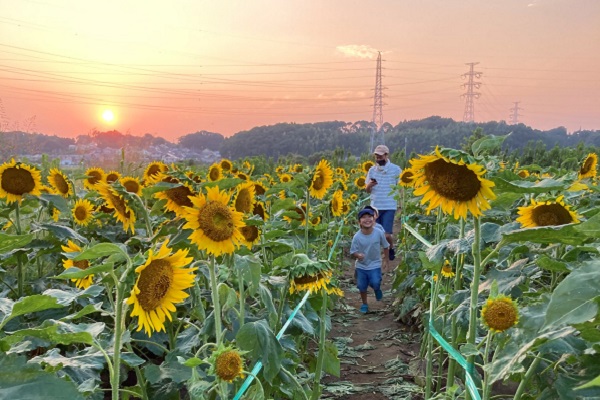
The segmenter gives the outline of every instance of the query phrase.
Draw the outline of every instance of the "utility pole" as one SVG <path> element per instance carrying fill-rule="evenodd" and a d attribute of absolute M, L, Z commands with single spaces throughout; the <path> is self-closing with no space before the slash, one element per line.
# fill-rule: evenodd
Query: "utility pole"
<path fill-rule="evenodd" d="M 509 121 L 511 125 L 515 125 L 519 123 L 518 121 L 518 117 L 521 116 L 518 112 L 523 109 L 518 106 L 520 102 L 514 102 L 514 107 L 508 110 L 510 111 Z"/>
<path fill-rule="evenodd" d="M 482 73 L 480 72 L 474 71 L 474 66 L 480 63 L 478 62 L 474 62 L 465 64 L 470 66 L 469 72 L 462 75 L 463 79 L 468 78 L 467 82 L 461 86 L 467 91 L 460 96 L 465 98 L 465 109 L 463 117 L 463 122 L 474 122 L 474 104 L 473 100 L 480 97 L 481 93 L 474 91 L 480 88 L 481 83 L 473 80 L 481 78 Z"/>
<path fill-rule="evenodd" d="M 383 100 L 382 73 L 382 67 L 381 52 L 378 53 L 376 72 L 376 78 L 374 96 L 373 111 L 371 132 L 370 141 L 370 153 L 372 153 L 375 147 L 380 144 L 385 144 L 384 137 L 384 133 L 382 129 L 383 121 Z"/>

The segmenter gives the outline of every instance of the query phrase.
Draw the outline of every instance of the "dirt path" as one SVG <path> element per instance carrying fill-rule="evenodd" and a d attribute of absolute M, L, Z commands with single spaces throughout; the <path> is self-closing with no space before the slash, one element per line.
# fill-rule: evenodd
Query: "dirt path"
<path fill-rule="evenodd" d="M 391 289 L 393 273 L 384 274 L 382 285 L 384 296 L 381 302 L 376 302 L 372 289 L 369 288 L 368 302 L 370 311 L 366 314 L 362 314 L 358 311 L 361 304 L 359 293 L 354 283 L 353 268 L 346 268 L 341 283 L 345 296 L 343 300 L 339 301 L 332 316 L 332 329 L 328 337 L 337 345 L 341 366 L 341 378 L 329 376 L 323 379 L 324 391 L 321 398 L 331 398 L 347 400 L 422 399 L 423 389 L 416 384 L 413 369 L 408 363 L 418 355 L 420 344 L 420 333 L 414 331 L 408 326 L 396 321 L 393 309 L 394 294 Z M 391 264 L 391 270 L 395 269 L 402 257 L 398 257 Z"/>

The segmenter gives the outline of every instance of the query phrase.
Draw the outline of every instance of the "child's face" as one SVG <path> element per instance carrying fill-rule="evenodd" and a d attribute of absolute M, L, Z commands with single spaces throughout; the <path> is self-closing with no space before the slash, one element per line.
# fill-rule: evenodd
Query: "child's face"
<path fill-rule="evenodd" d="M 375 221 L 375 217 L 369 214 L 364 214 L 359 220 L 359 224 L 361 227 L 368 228 L 373 226 Z"/>

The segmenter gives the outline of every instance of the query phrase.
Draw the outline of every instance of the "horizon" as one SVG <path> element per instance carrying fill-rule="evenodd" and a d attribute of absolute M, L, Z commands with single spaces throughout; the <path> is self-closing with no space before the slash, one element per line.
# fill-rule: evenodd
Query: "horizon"
<path fill-rule="evenodd" d="M 429 0 L 414 4 L 385 0 L 374 4 L 296 0 L 284 3 L 267 1 L 198 4 L 182 0 L 167 4 L 137 0 L 123 4 L 115 0 L 86 4 L 71 0 L 1 0 L 0 33 L 0 43 L 0 129 L 7 131 L 18 130 L 72 138 L 92 132 L 114 130 L 139 137 L 147 133 L 175 142 L 184 135 L 200 131 L 216 132 L 226 137 L 252 128 L 280 123 L 314 123 L 332 121 L 372 121 L 377 52 L 382 51 L 383 120 L 393 124 L 435 116 L 461 121 L 465 108 L 463 75 L 469 71 L 467 63 L 476 62 L 480 97 L 474 101 L 475 123 L 509 121 L 510 109 L 517 107 L 518 122 L 542 131 L 563 127 L 570 133 L 580 130 L 600 130 L 600 54 L 596 51 L 600 38 L 600 1 L 578 0 L 576 8 L 567 0 L 512 0 L 491 4 L 462 0 L 449 3 Z"/>

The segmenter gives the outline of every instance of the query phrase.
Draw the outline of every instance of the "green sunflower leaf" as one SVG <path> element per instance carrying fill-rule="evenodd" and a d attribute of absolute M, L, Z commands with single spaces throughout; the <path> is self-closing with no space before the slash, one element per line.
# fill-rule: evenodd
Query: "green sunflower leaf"
<path fill-rule="evenodd" d="M 51 232 L 55 236 L 59 239 L 62 240 L 68 239 L 75 240 L 79 242 L 87 244 L 88 240 L 84 237 L 79 234 L 74 230 L 68 227 L 62 225 L 50 223 L 39 224 L 39 228 L 45 229 Z M 36 225 L 32 224 L 32 227 Z"/>
<path fill-rule="evenodd" d="M 551 179 L 545 179 L 539 182 L 532 182 L 519 180 L 510 182 L 504 179 L 498 177 L 494 177 L 490 179 L 495 183 L 496 187 L 494 189 L 499 192 L 528 193 L 533 193 L 538 194 L 543 193 L 547 193 L 551 191 L 558 191 L 566 189 L 569 185 L 566 183 Z"/>
<path fill-rule="evenodd" d="M 123 245 L 121 245 L 110 243 L 99 243 L 83 251 L 73 259 L 76 261 L 96 259 L 101 257 L 115 255 L 119 254 L 123 255 L 122 259 L 125 259 L 126 250 Z"/>
<path fill-rule="evenodd" d="M 472 144 L 471 149 L 474 155 L 478 157 L 486 153 L 489 153 L 494 150 L 500 148 L 500 147 L 504 141 L 512 132 L 506 135 L 502 136 L 489 135 L 484 137 L 477 140 Z"/>
<path fill-rule="evenodd" d="M 26 398 L 32 400 L 64 399 L 66 398 L 76 400 L 83 399 L 83 395 L 78 392 L 77 388 L 72 382 L 59 378 L 54 373 L 44 372 L 38 363 L 28 363 L 25 357 L 19 356 L 7 355 L 0 358 L 0 398 L 7 399 L 22 399 Z"/>
<path fill-rule="evenodd" d="M 238 332 L 236 336 L 236 341 L 240 349 L 248 352 L 250 358 L 256 361 L 261 360 L 264 367 L 263 377 L 271 384 L 274 378 L 278 375 L 283 357 L 283 349 L 265 320 L 260 320 L 246 323 Z"/>
<path fill-rule="evenodd" d="M 21 248 L 29 244 L 34 238 L 34 234 L 18 235 L 11 235 L 0 233 L 0 253 L 7 253 L 15 249 Z"/>
<path fill-rule="evenodd" d="M 600 280 L 600 261 L 596 260 L 591 262 L 586 263 L 581 267 L 571 272 L 556 288 L 552 294 L 549 305 L 547 310 L 545 326 L 560 326 L 566 324 L 573 324 L 585 322 L 596 317 L 598 313 L 598 305 L 595 300 L 600 294 L 600 286 L 597 285 Z"/>
<path fill-rule="evenodd" d="M 91 267 L 86 269 L 82 270 L 78 268 L 74 267 L 69 268 L 59 275 L 53 277 L 56 279 L 78 279 L 86 277 L 90 275 L 109 271 L 113 269 L 114 265 L 111 263 L 105 263 L 100 265 Z"/>
<path fill-rule="evenodd" d="M 22 298 L 11 306 L 8 304 L 2 304 L 2 311 L 6 311 L 11 310 L 9 312 L 5 312 L 5 315 L 0 324 L 0 329 L 10 320 L 18 316 L 55 308 L 62 308 L 63 306 L 57 302 L 57 299 L 51 296 L 43 295 L 33 295 Z"/>

